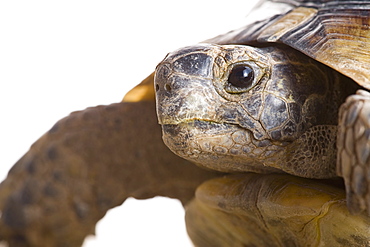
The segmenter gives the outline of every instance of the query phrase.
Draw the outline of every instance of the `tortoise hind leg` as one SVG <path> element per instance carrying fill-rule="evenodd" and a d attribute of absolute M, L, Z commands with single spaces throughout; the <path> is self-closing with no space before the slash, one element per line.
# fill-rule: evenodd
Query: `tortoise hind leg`
<path fill-rule="evenodd" d="M 171 153 L 162 143 L 160 127 L 157 123 L 154 98 L 148 99 L 144 98 L 136 102 L 125 102 L 104 106 L 99 106 L 76 112 L 61 120 L 36 142 L 26 154 L 16 163 L 0 186 L 0 209 L 2 213 L 0 221 L 0 238 L 7 241 L 10 246 L 81 246 L 85 236 L 93 232 L 96 222 L 103 217 L 108 209 L 120 205 L 127 197 L 146 198 L 161 195 L 180 199 L 184 204 L 193 196 L 195 188 L 203 181 L 216 174 L 202 170 Z"/>
<path fill-rule="evenodd" d="M 208 247 L 217 247 L 230 246 L 234 247 L 257 246 L 261 247 L 286 246 L 369 246 L 369 229 L 370 219 L 365 214 L 357 215 L 350 215 L 345 203 L 344 191 L 339 188 L 312 180 L 281 174 L 258 174 L 249 173 L 238 175 L 230 175 L 220 178 L 215 178 L 207 181 L 198 187 L 195 198 L 186 208 L 186 222 L 189 235 L 196 246 Z"/>
<path fill-rule="evenodd" d="M 357 94 L 349 96 L 344 104 L 341 106 L 339 114 L 339 125 L 337 143 L 338 152 L 337 161 L 337 173 L 344 178 L 345 182 L 348 207 L 351 213 L 357 214 L 365 210 L 370 216 L 370 93 L 363 90 L 358 90 Z"/>

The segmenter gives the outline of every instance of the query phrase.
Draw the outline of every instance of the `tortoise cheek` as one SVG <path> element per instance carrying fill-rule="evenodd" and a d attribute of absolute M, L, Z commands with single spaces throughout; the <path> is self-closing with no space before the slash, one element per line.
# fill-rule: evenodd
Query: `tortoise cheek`
<path fill-rule="evenodd" d="M 282 99 L 278 98 L 272 94 L 268 94 L 265 98 L 265 102 L 260 121 L 264 128 L 268 132 L 276 131 L 277 130 L 281 130 L 288 119 L 288 111 L 286 103 L 285 103 Z"/>

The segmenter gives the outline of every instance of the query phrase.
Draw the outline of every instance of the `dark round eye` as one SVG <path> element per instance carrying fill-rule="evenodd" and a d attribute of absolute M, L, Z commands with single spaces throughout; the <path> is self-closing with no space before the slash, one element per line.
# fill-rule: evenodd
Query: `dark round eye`
<path fill-rule="evenodd" d="M 252 68 L 246 65 L 240 65 L 235 67 L 234 67 L 231 71 L 229 75 L 228 82 L 231 86 L 241 89 L 248 89 L 253 85 L 254 77 L 254 72 Z"/>

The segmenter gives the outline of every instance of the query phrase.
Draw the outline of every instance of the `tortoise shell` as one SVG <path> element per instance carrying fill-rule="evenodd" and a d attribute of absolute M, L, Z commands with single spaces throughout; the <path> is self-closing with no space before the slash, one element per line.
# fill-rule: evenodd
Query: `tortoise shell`
<path fill-rule="evenodd" d="M 270 1 L 276 4 L 273 7 L 281 9 L 281 13 L 266 19 L 241 28 L 208 40 L 206 42 L 221 44 L 251 44 L 271 42 L 276 42 L 285 44 L 296 49 L 322 63 L 327 65 L 349 77 L 365 88 L 369 89 L 369 69 L 370 58 L 369 53 L 370 23 L 369 14 L 370 2 L 366 1 L 307 1 L 303 0 L 299 1 Z M 267 0 L 264 6 L 261 2 L 259 12 L 263 12 L 265 7 L 271 3 Z"/>

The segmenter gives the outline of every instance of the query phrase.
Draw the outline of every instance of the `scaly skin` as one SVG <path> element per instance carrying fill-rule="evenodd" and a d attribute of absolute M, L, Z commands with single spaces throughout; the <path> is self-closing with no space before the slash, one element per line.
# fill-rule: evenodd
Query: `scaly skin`
<path fill-rule="evenodd" d="M 314 178 L 327 178 L 336 177 L 336 140 L 338 109 L 347 96 L 355 92 L 356 85 L 329 68 L 286 46 L 270 46 L 262 48 L 247 46 L 205 44 L 201 46 L 186 47 L 169 54 L 157 67 L 155 80 L 157 92 L 157 109 L 159 122 L 162 126 L 164 142 L 174 153 L 199 165 L 223 172 L 244 172 L 275 173 L 284 172 L 301 177 Z M 241 65 L 247 66 L 254 71 L 254 77 L 245 88 L 237 88 L 230 83 L 229 79 L 234 68 Z"/>
<path fill-rule="evenodd" d="M 351 213 L 357 214 L 365 211 L 370 216 L 370 176 L 369 178 L 370 170 L 370 124 L 369 120 L 370 112 L 370 93 L 361 89 L 355 95 L 351 95 L 341 107 L 339 115 L 339 128 L 337 142 L 338 151 L 337 166 L 337 172 L 344 178 L 346 186 L 347 204 Z"/>

